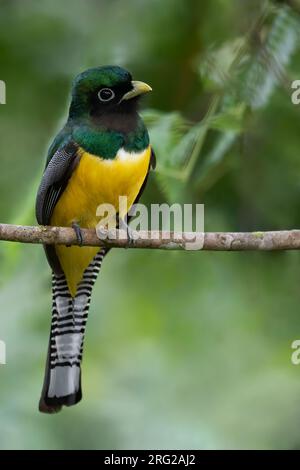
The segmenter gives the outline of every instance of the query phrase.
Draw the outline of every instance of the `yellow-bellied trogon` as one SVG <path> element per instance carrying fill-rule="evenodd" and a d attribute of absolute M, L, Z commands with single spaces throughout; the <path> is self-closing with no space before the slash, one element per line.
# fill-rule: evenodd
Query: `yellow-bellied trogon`
<path fill-rule="evenodd" d="M 46 166 L 38 192 L 36 204 L 36 214 L 38 223 L 43 225 L 64 226 L 73 226 L 79 240 L 81 236 L 80 228 L 95 228 L 99 221 L 96 215 L 97 207 L 101 204 L 112 204 L 118 213 L 119 196 L 127 196 L 127 211 L 139 196 L 145 184 L 150 167 L 155 165 L 155 156 L 149 144 L 148 132 L 136 109 L 140 95 L 151 90 L 150 86 L 142 82 L 133 81 L 129 72 L 117 66 L 106 66 L 89 69 L 77 76 L 73 82 L 71 103 L 67 122 L 54 140 L 49 150 Z M 44 246 L 48 261 L 53 271 L 52 286 L 53 297 L 51 330 L 44 384 L 39 406 L 40 411 L 50 413 L 59 411 L 63 405 L 69 406 L 77 403 L 81 398 L 81 362 L 85 328 L 92 289 L 107 249 L 103 248 L 55 245 Z"/>

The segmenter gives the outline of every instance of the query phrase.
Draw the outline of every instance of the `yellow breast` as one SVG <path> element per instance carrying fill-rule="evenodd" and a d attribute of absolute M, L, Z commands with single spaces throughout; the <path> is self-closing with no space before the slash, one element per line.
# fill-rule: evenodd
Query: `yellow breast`
<path fill-rule="evenodd" d="M 97 207 L 101 204 L 112 204 L 118 213 L 119 209 L 119 196 L 126 196 L 128 211 L 134 202 L 140 190 L 148 171 L 151 153 L 151 148 L 149 147 L 141 153 L 130 153 L 121 148 L 113 160 L 102 159 L 81 150 L 80 152 L 81 158 L 54 210 L 51 220 L 51 225 L 60 226 L 71 226 L 74 221 L 78 222 L 81 227 L 90 228 L 96 227 L 99 220 L 96 215 Z M 82 279 L 83 273 L 97 252 L 98 248 L 88 247 L 71 247 L 57 246 L 56 251 L 63 270 L 66 276 L 71 294 L 75 295 L 78 282 Z"/>

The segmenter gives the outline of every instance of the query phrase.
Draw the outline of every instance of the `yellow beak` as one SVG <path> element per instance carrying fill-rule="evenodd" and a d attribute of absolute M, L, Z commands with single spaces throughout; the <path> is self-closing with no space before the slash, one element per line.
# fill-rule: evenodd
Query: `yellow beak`
<path fill-rule="evenodd" d="M 132 98 L 149 92 L 152 91 L 152 88 L 147 84 L 141 81 L 132 81 L 131 84 L 132 82 L 133 89 L 128 92 L 123 96 L 122 100 L 128 100 Z"/>

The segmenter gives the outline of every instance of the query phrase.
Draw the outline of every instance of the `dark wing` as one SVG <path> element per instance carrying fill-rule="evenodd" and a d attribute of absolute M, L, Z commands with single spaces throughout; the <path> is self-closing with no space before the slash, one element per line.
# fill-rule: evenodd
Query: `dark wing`
<path fill-rule="evenodd" d="M 41 183 L 38 190 L 36 201 L 36 217 L 39 224 L 44 225 L 50 224 L 51 217 L 55 206 L 64 190 L 73 171 L 78 163 L 79 159 L 77 151 L 79 147 L 74 143 L 69 141 L 69 143 L 57 150 L 50 160 L 44 172 Z M 53 270 L 56 274 L 60 274 L 62 271 L 55 251 L 55 247 L 51 245 L 44 246 L 48 261 Z"/>
<path fill-rule="evenodd" d="M 151 168 L 154 170 L 156 166 L 156 156 L 151 146 L 151 152 L 149 168 L 143 183 L 137 196 L 133 204 L 137 204 L 142 195 L 144 191 L 148 180 L 149 174 Z M 128 217 L 128 222 L 130 221 L 131 217 Z"/>
<path fill-rule="evenodd" d="M 36 202 L 36 217 L 39 224 L 44 225 L 49 224 L 55 206 L 67 183 L 78 160 L 77 155 L 78 146 L 72 142 L 71 142 L 66 145 L 55 152 L 48 164 L 44 172 L 41 183 L 38 190 Z"/>
<path fill-rule="evenodd" d="M 152 147 L 151 148 L 151 154 L 150 161 L 150 165 L 153 170 L 156 168 L 156 156 Z"/>

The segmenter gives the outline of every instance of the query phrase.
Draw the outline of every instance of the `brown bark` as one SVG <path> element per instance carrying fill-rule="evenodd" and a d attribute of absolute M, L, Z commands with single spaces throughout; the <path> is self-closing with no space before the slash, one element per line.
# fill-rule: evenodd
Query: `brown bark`
<path fill-rule="evenodd" d="M 117 232 L 120 238 L 101 240 L 97 237 L 96 231 L 92 229 L 82 229 L 83 239 L 83 245 L 88 246 L 106 246 L 124 248 L 140 248 L 174 250 L 192 250 L 194 246 L 190 243 L 191 235 L 196 236 L 200 243 L 198 249 L 214 251 L 246 251 L 250 250 L 261 251 L 284 250 L 296 250 L 300 249 L 300 230 L 259 232 L 251 232 L 247 233 L 239 232 L 210 232 L 194 234 L 186 233 L 181 234 L 172 232 L 168 234 L 165 232 L 134 232 L 134 234 L 139 234 L 139 238 L 129 242 L 124 231 Z M 52 244 L 74 245 L 78 244 L 74 230 L 66 227 L 21 226 L 6 224 L 0 224 L 0 240 L 25 243 Z"/>

